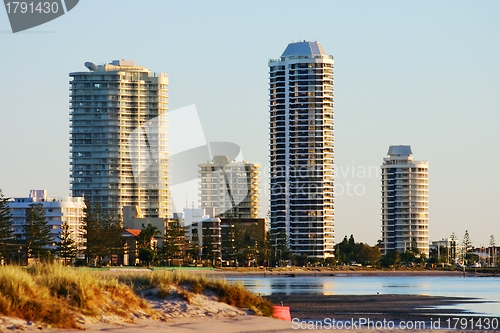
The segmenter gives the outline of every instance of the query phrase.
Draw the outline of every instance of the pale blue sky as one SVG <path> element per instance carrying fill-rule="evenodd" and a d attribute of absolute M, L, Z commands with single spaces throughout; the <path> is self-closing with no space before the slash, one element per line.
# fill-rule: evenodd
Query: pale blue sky
<path fill-rule="evenodd" d="M 500 112 L 500 2 L 430 1 L 409 2 L 395 1 L 283 1 L 279 2 L 261 1 L 168 1 L 82 0 L 72 11 L 53 21 L 22 33 L 12 34 L 5 11 L 0 10 L 0 53 L 1 57 L 0 106 L 0 186 L 7 196 L 27 196 L 29 189 L 47 189 L 50 194 L 62 196 L 69 194 L 68 72 L 85 70 L 83 63 L 88 60 L 98 64 L 117 59 L 131 59 L 158 72 L 167 72 L 170 78 L 169 95 L 170 110 L 195 103 L 208 141 L 229 141 L 239 144 L 246 160 L 261 163 L 265 170 L 268 162 L 268 58 L 279 58 L 289 41 L 318 40 L 325 50 L 335 58 L 335 162 L 344 174 L 348 167 L 365 168 L 380 166 L 390 144 L 410 144 L 416 159 L 428 160 L 430 167 L 430 240 L 448 237 L 454 230 L 460 239 L 468 228 L 474 245 L 488 245 L 490 234 L 494 234 L 500 243 L 500 219 L 498 215 L 500 179 L 497 170 L 500 163 Z M 337 177 L 336 183 L 344 187 L 349 182 L 364 187 L 364 195 L 336 195 L 336 241 L 353 232 L 357 240 L 374 244 L 380 236 L 380 179 L 373 175 L 367 178 Z M 263 178 L 262 214 L 267 212 L 267 179 Z"/>

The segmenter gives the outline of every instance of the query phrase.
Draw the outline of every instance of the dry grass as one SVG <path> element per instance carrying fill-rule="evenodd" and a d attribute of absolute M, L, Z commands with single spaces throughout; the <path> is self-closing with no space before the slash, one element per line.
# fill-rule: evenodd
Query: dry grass
<path fill-rule="evenodd" d="M 169 294 L 171 285 L 183 287 L 186 291 L 183 296 L 189 301 L 189 293 L 199 294 L 212 291 L 219 296 L 219 301 L 240 308 L 248 308 L 256 314 L 266 316 L 272 316 L 272 303 L 253 293 L 245 289 L 242 285 L 236 284 L 230 284 L 225 280 L 207 278 L 206 276 L 194 274 L 186 272 L 168 271 L 155 271 L 151 273 L 139 273 L 117 274 L 118 280 L 130 286 L 137 291 L 153 288 L 157 288 L 159 296 L 165 297 Z"/>
<path fill-rule="evenodd" d="M 114 273 L 85 271 L 52 264 L 45 264 L 25 268 L 17 266 L 0 266 L 0 314 L 48 324 L 60 328 L 78 328 L 78 316 L 81 314 L 89 316 L 116 315 L 126 318 L 140 312 L 153 317 L 157 315 L 137 293 L 149 289 L 157 289 L 159 297 L 166 297 L 170 292 L 172 286 L 177 286 L 184 291 L 183 296 L 188 302 L 193 294 L 209 292 L 217 294 L 220 301 L 241 308 L 247 308 L 259 315 L 272 316 L 272 304 L 239 285 L 232 285 L 223 280 L 216 280 L 190 273 L 162 271 L 157 271 L 150 273 Z"/>
<path fill-rule="evenodd" d="M 9 316 L 18 317 L 26 320 L 40 322 L 62 328 L 78 328 L 77 319 L 78 313 L 90 316 L 96 316 L 104 314 L 111 314 L 126 317 L 138 310 L 153 314 L 145 301 L 141 299 L 127 286 L 119 283 L 117 279 L 99 274 L 94 274 L 90 272 L 80 271 L 58 265 L 37 265 L 27 269 L 16 266 L 0 267 L 0 313 Z"/>

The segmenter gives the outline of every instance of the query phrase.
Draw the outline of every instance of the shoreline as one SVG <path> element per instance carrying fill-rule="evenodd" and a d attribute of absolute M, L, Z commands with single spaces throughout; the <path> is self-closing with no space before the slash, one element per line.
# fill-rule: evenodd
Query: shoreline
<path fill-rule="evenodd" d="M 197 273 L 205 274 L 208 276 L 228 278 L 245 276 L 252 277 L 258 276 L 263 277 L 287 276 L 288 277 L 306 276 L 308 277 L 315 276 L 326 277 L 324 276 L 343 277 L 366 276 L 427 276 L 460 277 L 464 276 L 464 271 L 423 270 L 397 270 L 393 271 L 389 270 L 323 270 L 319 269 L 315 270 L 304 270 L 299 268 L 295 269 L 288 269 L 284 270 L 280 269 L 273 269 L 264 271 L 263 269 L 256 270 L 240 269 L 225 269 L 216 269 L 212 271 L 198 271 Z M 491 274 L 481 273 L 466 272 L 464 277 L 472 277 L 491 276 Z"/>

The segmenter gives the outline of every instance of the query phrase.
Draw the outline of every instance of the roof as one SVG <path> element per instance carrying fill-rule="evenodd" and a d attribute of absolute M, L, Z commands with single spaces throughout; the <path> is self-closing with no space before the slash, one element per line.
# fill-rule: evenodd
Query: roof
<path fill-rule="evenodd" d="M 303 41 L 301 42 L 289 43 L 287 47 L 281 56 L 282 57 L 292 56 L 299 55 L 327 55 L 319 42 L 311 42 Z"/>
<path fill-rule="evenodd" d="M 138 237 L 141 232 L 141 230 L 139 229 L 125 229 L 125 231 L 133 235 L 134 236 Z"/>
<path fill-rule="evenodd" d="M 408 145 L 398 145 L 396 146 L 390 146 L 389 148 L 388 155 L 392 156 L 394 155 L 403 156 L 407 156 L 412 155 L 411 147 Z"/>

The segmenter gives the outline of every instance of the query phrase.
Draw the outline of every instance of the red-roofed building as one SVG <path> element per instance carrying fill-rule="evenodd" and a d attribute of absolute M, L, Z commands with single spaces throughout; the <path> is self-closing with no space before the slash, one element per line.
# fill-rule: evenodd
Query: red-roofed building
<path fill-rule="evenodd" d="M 141 232 L 141 230 L 139 229 L 125 229 L 125 231 L 124 236 L 128 236 L 126 234 L 128 233 L 134 236 L 138 237 Z"/>
<path fill-rule="evenodd" d="M 124 229 L 123 236 L 124 251 L 123 258 L 123 266 L 133 266 L 139 264 L 138 247 L 138 238 L 141 232 L 141 229 Z M 157 241 L 154 237 L 151 240 L 151 248 L 157 248 Z"/>

